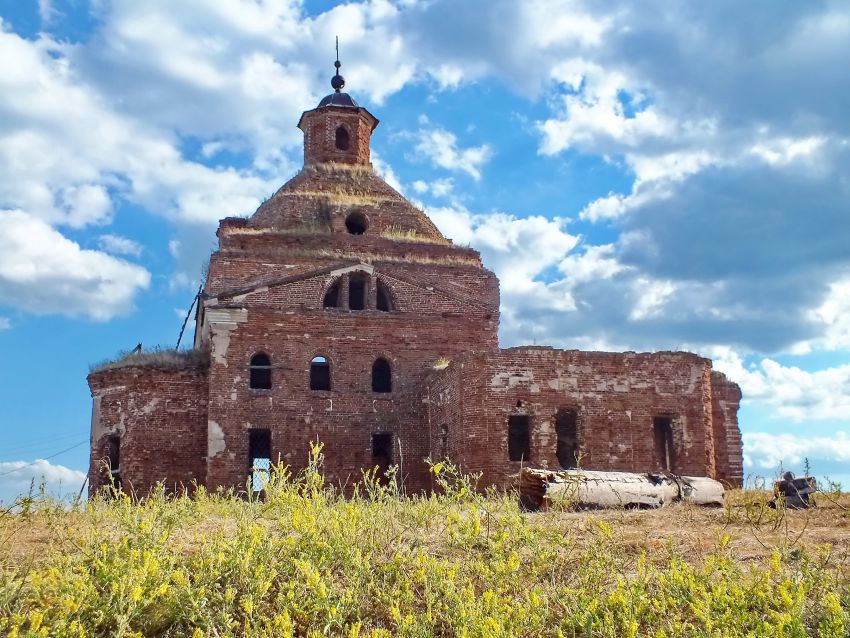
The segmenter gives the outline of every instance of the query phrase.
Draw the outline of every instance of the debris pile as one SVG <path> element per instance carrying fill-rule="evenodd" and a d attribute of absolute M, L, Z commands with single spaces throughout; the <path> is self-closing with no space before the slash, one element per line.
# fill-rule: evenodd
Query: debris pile
<path fill-rule="evenodd" d="M 774 491 L 775 499 L 769 504 L 775 508 L 778 500 L 783 499 L 786 507 L 790 509 L 806 509 L 812 505 L 809 498 L 810 495 L 817 491 L 817 483 L 815 478 L 810 476 L 795 478 L 793 472 L 784 472 L 782 480 L 778 481 L 774 483 Z"/>

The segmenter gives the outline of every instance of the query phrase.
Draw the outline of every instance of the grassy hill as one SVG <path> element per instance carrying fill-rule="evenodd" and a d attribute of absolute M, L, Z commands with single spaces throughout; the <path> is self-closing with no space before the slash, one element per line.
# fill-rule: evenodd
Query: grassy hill
<path fill-rule="evenodd" d="M 487 636 L 720 636 L 846 636 L 850 635 L 850 498 L 821 495 L 817 508 L 803 513 L 767 509 L 765 493 L 734 492 L 726 508 L 710 510 L 678 505 L 655 511 L 623 511 L 522 513 L 511 495 L 478 495 L 470 481 L 444 464 L 433 468 L 444 493 L 426 498 L 402 496 L 394 485 L 382 486 L 368 477 L 349 500 L 323 482 L 317 457 L 308 471 L 296 477 L 278 472 L 263 503 L 199 491 L 194 499 L 154 496 L 137 506 L 124 497 L 94 501 L 69 509 L 45 499 L 23 500 L 18 511 L 0 514 L 0 636 Z"/>

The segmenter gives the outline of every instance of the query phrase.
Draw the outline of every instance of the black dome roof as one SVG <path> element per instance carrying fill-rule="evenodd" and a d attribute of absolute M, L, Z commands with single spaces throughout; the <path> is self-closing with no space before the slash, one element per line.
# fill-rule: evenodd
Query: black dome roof
<path fill-rule="evenodd" d="M 348 93 L 336 92 L 328 95 L 321 100 L 317 108 L 329 106 L 358 108 L 358 105 Z"/>

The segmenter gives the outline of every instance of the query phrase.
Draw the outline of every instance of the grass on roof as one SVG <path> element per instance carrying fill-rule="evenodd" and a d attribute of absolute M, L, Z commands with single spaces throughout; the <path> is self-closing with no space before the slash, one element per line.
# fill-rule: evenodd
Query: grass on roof
<path fill-rule="evenodd" d="M 128 367 L 147 367 L 163 369 L 175 369 L 195 367 L 206 367 L 209 363 L 209 354 L 205 351 L 190 349 L 177 350 L 158 346 L 148 350 L 144 349 L 140 352 L 136 353 L 132 351 L 122 351 L 116 357 L 104 360 L 90 366 L 90 372 L 97 372 Z"/>
<path fill-rule="evenodd" d="M 414 229 L 405 229 L 395 225 L 386 228 L 381 231 L 380 236 L 384 238 L 400 241 L 426 243 L 430 244 L 451 245 L 451 241 L 437 235 L 425 235 L 420 233 Z"/>

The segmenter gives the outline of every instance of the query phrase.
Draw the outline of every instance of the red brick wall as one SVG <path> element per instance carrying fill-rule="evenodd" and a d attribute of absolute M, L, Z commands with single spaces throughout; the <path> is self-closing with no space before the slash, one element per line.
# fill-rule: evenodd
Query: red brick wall
<path fill-rule="evenodd" d="M 248 309 L 246 322 L 211 329 L 212 352 L 209 411 L 212 432 L 221 432 L 222 450 L 210 456 L 208 476 L 209 487 L 243 482 L 248 464 L 248 430 L 255 427 L 271 429 L 273 455 L 297 469 L 305 465 L 310 440 L 320 440 L 325 444 L 326 472 L 330 481 L 346 484 L 360 479 L 360 470 L 371 467 L 371 434 L 389 431 L 395 436 L 394 461 L 404 463 L 409 487 L 418 489 L 426 486 L 423 459 L 428 453 L 428 433 L 423 420 L 425 408 L 419 387 L 439 357 L 452 357 L 472 348 L 496 348 L 497 299 L 491 302 L 490 312 L 463 312 L 463 304 L 412 286 L 392 289 L 398 311 L 321 309 L 323 286 L 331 277 L 323 277 L 300 285 L 282 287 L 242 301 Z M 268 353 L 274 366 L 272 391 L 251 390 L 248 386 L 248 362 L 257 351 Z M 332 373 L 332 391 L 309 390 L 309 365 L 314 355 L 328 358 Z M 371 366 L 377 357 L 383 357 L 392 365 L 393 389 L 391 395 L 371 392 Z M 386 274 L 387 280 L 394 286 L 393 274 Z M 481 269 L 480 277 L 493 277 Z"/>
<path fill-rule="evenodd" d="M 713 428 L 715 443 L 716 465 L 716 478 L 733 486 L 741 486 L 743 482 L 742 451 L 742 444 L 737 415 L 741 398 L 740 388 L 720 372 L 712 372 L 711 381 L 713 408 Z"/>
<path fill-rule="evenodd" d="M 90 494 L 109 479 L 102 469 L 107 453 L 109 436 L 120 435 L 120 470 L 125 491 L 144 497 L 159 480 L 170 490 L 188 488 L 193 480 L 203 484 L 205 477 L 205 460 L 207 437 L 207 372 L 201 368 L 169 369 L 134 366 L 90 373 L 88 379 L 93 399 L 92 432 L 89 478 Z"/>
<path fill-rule="evenodd" d="M 304 165 L 331 162 L 357 164 L 370 164 L 370 141 L 371 133 L 377 121 L 366 109 L 346 107 L 322 107 L 304 113 L 300 125 L 304 133 Z M 347 150 L 336 149 L 336 129 L 341 126 L 349 133 L 349 145 Z"/>
<path fill-rule="evenodd" d="M 271 433 L 273 458 L 300 470 L 306 463 L 310 440 L 325 444 L 325 472 L 329 481 L 347 486 L 360 479 L 361 470 L 372 468 L 372 434 L 390 431 L 394 436 L 393 461 L 401 464 L 409 489 L 427 488 L 428 478 L 423 460 L 430 448 L 420 387 L 440 357 L 455 357 L 468 350 L 495 349 L 498 343 L 499 297 L 497 278 L 482 266 L 476 251 L 442 244 L 396 241 L 368 235 L 292 236 L 262 232 L 240 236 L 221 226 L 221 250 L 212 256 L 198 342 L 211 348 L 209 404 L 210 446 L 207 479 L 209 487 L 243 485 L 247 477 L 249 430 L 268 429 Z M 250 390 L 248 381 L 250 356 L 260 351 L 268 353 L 274 366 L 272 391 Z M 346 310 L 347 281 L 355 272 L 370 278 L 367 310 Z M 309 390 L 309 364 L 314 355 L 328 358 L 332 372 L 332 391 Z M 377 357 L 384 357 L 393 367 L 393 392 L 389 394 L 371 392 L 371 366 Z M 376 286 L 379 279 L 392 296 L 392 312 L 375 310 Z M 336 282 L 342 283 L 341 308 L 322 308 L 325 291 Z"/>
<path fill-rule="evenodd" d="M 601 470 L 646 471 L 661 469 L 654 450 L 653 419 L 657 416 L 671 416 L 673 421 L 676 472 L 691 475 L 714 475 L 710 361 L 688 353 L 658 353 L 650 354 L 565 351 L 542 347 L 517 347 L 496 352 L 468 354 L 452 362 L 447 370 L 432 374 L 427 394 L 431 407 L 430 437 L 436 442 L 440 423 L 449 424 L 451 452 L 466 471 L 483 471 L 483 484 L 506 485 L 521 463 L 508 461 L 507 441 L 508 421 L 511 414 L 528 414 L 531 422 L 531 458 L 525 463 L 558 469 L 554 420 L 558 408 L 573 408 L 578 414 L 579 446 L 582 467 Z"/>

